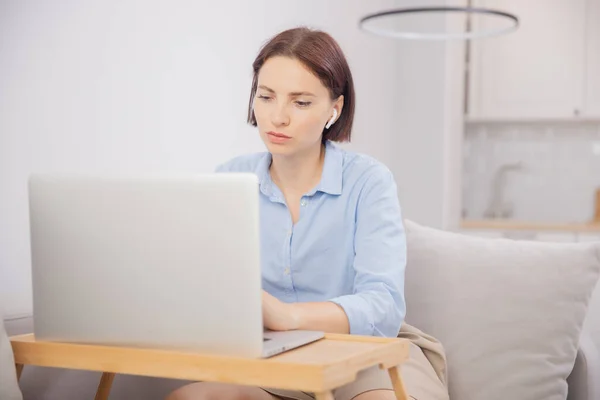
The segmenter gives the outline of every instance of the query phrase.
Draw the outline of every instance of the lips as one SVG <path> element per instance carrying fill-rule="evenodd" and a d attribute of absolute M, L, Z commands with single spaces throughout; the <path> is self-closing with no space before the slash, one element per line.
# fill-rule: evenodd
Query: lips
<path fill-rule="evenodd" d="M 287 139 L 291 139 L 291 137 L 283 134 L 282 133 L 274 132 L 270 131 L 272 132 L 267 132 L 267 134 L 278 138 Z"/>

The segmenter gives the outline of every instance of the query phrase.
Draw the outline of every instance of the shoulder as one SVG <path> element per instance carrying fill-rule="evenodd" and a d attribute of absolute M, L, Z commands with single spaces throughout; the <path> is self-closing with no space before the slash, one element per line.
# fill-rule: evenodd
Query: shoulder
<path fill-rule="evenodd" d="M 394 178 L 390 169 L 384 163 L 369 155 L 340 149 L 343 155 L 343 176 L 345 185 L 356 186 L 369 186 L 388 185 L 394 183 Z"/>
<path fill-rule="evenodd" d="M 401 220 L 401 210 L 397 185 L 393 174 L 387 165 L 373 157 L 366 154 L 344 151 L 343 176 L 343 190 L 354 205 L 356 212 L 356 216 L 362 215 L 370 218 L 379 219 Z"/>
<path fill-rule="evenodd" d="M 256 153 L 246 154 L 235 157 L 223 163 L 218 165 L 215 170 L 217 172 L 255 172 L 260 165 L 265 159 L 269 154 L 265 152 L 258 152 Z"/>

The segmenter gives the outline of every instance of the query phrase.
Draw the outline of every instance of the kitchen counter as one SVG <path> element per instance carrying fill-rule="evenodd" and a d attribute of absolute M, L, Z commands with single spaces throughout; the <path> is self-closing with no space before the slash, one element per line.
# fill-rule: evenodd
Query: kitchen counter
<path fill-rule="evenodd" d="M 569 232 L 600 232 L 600 223 L 552 223 L 532 222 L 513 220 L 495 220 L 491 219 L 487 220 L 470 220 L 468 219 L 461 222 L 461 228 L 465 229 L 494 230 L 500 230 L 505 231 L 509 230 L 524 231 L 546 231 Z"/>

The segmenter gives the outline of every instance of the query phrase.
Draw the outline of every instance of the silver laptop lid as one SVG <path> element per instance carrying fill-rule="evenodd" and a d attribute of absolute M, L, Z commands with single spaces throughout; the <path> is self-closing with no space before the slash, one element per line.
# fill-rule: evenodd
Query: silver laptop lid
<path fill-rule="evenodd" d="M 34 322 L 36 339 L 103 344 L 171 348 L 259 358 L 262 348 L 261 281 L 260 277 L 258 182 L 253 174 L 208 174 L 190 177 L 101 177 L 34 175 L 29 180 Z"/>

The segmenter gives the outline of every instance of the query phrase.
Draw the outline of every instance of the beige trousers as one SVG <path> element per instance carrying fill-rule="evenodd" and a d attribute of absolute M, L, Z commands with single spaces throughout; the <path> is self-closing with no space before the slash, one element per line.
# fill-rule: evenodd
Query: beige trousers
<path fill-rule="evenodd" d="M 410 358 L 401 365 L 401 375 L 406 389 L 409 396 L 417 400 L 449 400 L 447 385 L 447 367 L 444 349 L 438 340 L 407 324 L 403 324 L 397 337 L 410 340 Z M 377 366 L 359 373 L 355 381 L 333 391 L 335 400 L 350 400 L 362 393 L 374 390 L 393 390 L 391 381 L 386 370 L 380 370 Z M 268 392 L 281 398 L 300 400 L 314 400 L 314 394 L 305 392 L 283 390 L 270 388 L 262 388 Z"/>

